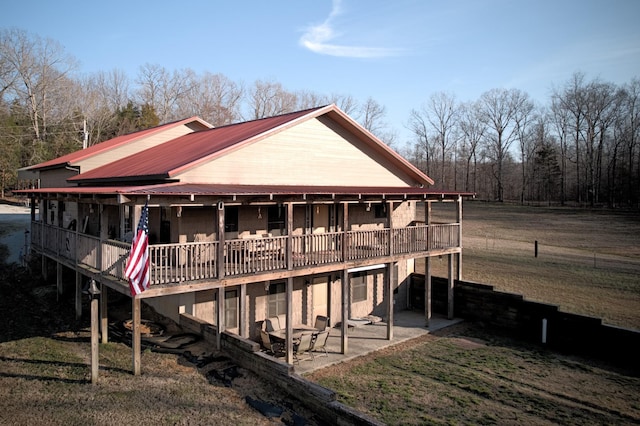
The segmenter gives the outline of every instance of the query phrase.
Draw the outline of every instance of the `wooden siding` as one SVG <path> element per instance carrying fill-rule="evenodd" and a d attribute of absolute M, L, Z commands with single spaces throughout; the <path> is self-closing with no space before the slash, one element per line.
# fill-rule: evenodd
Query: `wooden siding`
<path fill-rule="evenodd" d="M 75 186 L 75 184 L 73 185 L 68 184 L 66 180 L 67 179 L 78 174 L 77 172 L 64 168 L 57 168 L 59 169 L 44 170 L 39 172 L 41 188 L 58 188 L 62 187 Z"/>
<path fill-rule="evenodd" d="M 192 129 L 185 125 L 181 125 L 134 141 L 134 142 L 126 143 L 105 152 L 98 153 L 90 157 L 74 163 L 74 166 L 80 166 L 83 173 L 114 161 L 131 155 L 192 132 Z"/>
<path fill-rule="evenodd" d="M 259 182 L 265 184 L 288 185 L 318 185 L 355 186 L 359 185 L 376 186 L 409 186 L 413 184 L 409 177 L 379 154 L 374 152 L 359 140 L 326 118 L 321 118 L 308 121 L 253 144 L 245 146 L 228 154 L 178 175 L 182 182 L 252 184 Z"/>

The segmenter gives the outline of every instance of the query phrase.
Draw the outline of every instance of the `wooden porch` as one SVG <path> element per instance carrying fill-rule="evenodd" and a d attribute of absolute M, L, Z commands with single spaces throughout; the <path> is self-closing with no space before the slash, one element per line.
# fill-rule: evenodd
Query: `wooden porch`
<path fill-rule="evenodd" d="M 214 282 L 250 276 L 251 281 L 267 280 L 274 273 L 304 271 L 306 275 L 365 264 L 384 263 L 408 258 L 425 257 L 457 252 L 461 249 L 459 223 L 408 226 L 404 228 L 393 228 L 300 235 L 295 235 L 207 242 L 197 242 L 149 245 L 151 288 L 177 287 L 187 282 Z M 96 237 L 35 221 L 31 225 L 31 245 L 32 249 L 74 269 L 81 268 L 110 280 L 119 281 L 126 285 L 124 274 L 130 243 Z"/>

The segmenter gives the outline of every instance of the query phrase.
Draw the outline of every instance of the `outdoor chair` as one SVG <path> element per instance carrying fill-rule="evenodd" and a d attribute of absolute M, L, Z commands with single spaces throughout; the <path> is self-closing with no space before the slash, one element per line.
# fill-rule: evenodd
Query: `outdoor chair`
<path fill-rule="evenodd" d="M 329 319 L 325 316 L 316 316 L 316 318 L 314 328 L 315 328 L 319 331 L 323 331 L 327 329 Z"/>
<path fill-rule="evenodd" d="M 313 361 L 313 355 L 311 352 L 313 342 L 312 340 L 313 336 L 310 332 L 306 334 L 302 334 L 300 338 L 296 341 L 294 341 L 293 354 L 294 359 L 294 363 L 298 362 L 304 359 L 309 359 L 300 357 L 306 353 L 310 354 L 309 355 Z"/>
<path fill-rule="evenodd" d="M 262 343 L 264 347 L 267 351 L 275 356 L 282 355 L 284 348 L 282 342 L 272 342 L 271 337 L 265 330 L 261 330 L 261 335 Z"/>
<path fill-rule="evenodd" d="M 317 333 L 314 343 L 313 342 L 312 352 L 314 351 L 318 352 L 322 351 L 325 353 L 325 357 L 328 357 L 328 353 L 326 349 L 326 343 L 329 335 L 329 331 L 327 330 L 319 333 Z"/>

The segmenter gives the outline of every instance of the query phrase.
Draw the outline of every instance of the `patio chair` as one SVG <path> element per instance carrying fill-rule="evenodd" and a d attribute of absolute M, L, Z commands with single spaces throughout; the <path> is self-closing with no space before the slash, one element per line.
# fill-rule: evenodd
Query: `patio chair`
<path fill-rule="evenodd" d="M 294 363 L 298 362 L 304 359 L 309 359 L 300 357 L 306 353 L 310 354 L 309 355 L 313 361 L 313 354 L 311 353 L 312 341 L 313 336 L 310 332 L 305 334 L 302 334 L 299 340 L 295 341 L 294 344 L 293 351 Z"/>
<path fill-rule="evenodd" d="M 329 318 L 325 316 L 316 316 L 315 324 L 314 327 L 319 331 L 325 331 L 328 325 Z"/>
<path fill-rule="evenodd" d="M 312 348 L 312 352 L 318 352 L 322 351 L 325 353 L 325 357 L 328 357 L 328 353 L 326 349 L 326 343 L 329 335 L 329 331 L 325 330 L 317 334 Z"/>
<path fill-rule="evenodd" d="M 261 336 L 263 347 L 270 353 L 275 356 L 282 355 L 284 348 L 282 342 L 272 342 L 271 337 L 265 330 L 261 330 Z"/>

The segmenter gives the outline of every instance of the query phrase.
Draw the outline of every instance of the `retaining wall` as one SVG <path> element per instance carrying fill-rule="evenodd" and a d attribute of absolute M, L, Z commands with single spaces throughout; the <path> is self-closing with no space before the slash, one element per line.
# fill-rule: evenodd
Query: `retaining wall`
<path fill-rule="evenodd" d="M 542 344 L 552 349 L 566 353 L 596 357 L 623 366 L 637 368 L 637 363 L 640 358 L 640 331 L 604 324 L 600 318 L 563 312 L 555 305 L 527 300 L 521 295 L 497 291 L 490 285 L 464 281 L 454 281 L 454 315 L 471 321 L 479 321 L 489 326 L 511 333 L 516 337 L 526 341 Z M 432 277 L 432 305 L 434 312 L 446 313 L 446 298 L 447 278 Z M 424 275 L 414 274 L 411 279 L 424 282 Z M 543 343 L 543 320 L 546 320 L 546 343 Z"/>
<path fill-rule="evenodd" d="M 293 366 L 285 362 L 261 352 L 260 344 L 251 340 L 223 331 L 221 335 L 221 344 L 224 352 L 228 354 L 233 361 L 243 368 L 251 371 L 276 386 L 291 397 L 298 400 L 310 409 L 324 422 L 335 425 L 354 425 L 358 426 L 381 425 L 383 424 L 337 401 L 335 392 L 305 379 L 294 372 Z M 217 327 L 189 314 L 183 313 L 180 317 L 180 326 L 186 330 L 200 335 L 212 345 L 216 344 Z"/>

